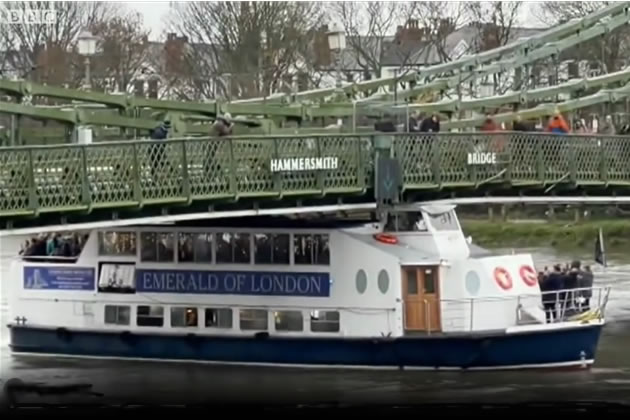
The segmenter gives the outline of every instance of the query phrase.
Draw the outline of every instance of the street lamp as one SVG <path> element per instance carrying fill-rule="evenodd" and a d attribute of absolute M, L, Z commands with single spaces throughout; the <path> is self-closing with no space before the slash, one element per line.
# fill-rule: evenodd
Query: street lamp
<path fill-rule="evenodd" d="M 339 98 L 343 95 L 342 84 L 341 60 L 343 51 L 346 47 L 345 31 L 336 23 L 332 25 L 331 30 L 327 33 L 329 48 L 331 52 L 335 52 L 337 72 L 336 89 L 337 97 Z M 342 119 L 338 119 L 337 123 L 340 127 L 342 124 Z"/>
<path fill-rule="evenodd" d="M 91 88 L 90 68 L 90 57 L 96 54 L 96 50 L 97 38 L 91 32 L 86 30 L 81 32 L 78 39 L 79 54 L 85 57 L 85 68 L 86 88 L 89 89 Z"/>
<path fill-rule="evenodd" d="M 340 28 L 338 24 L 333 24 L 332 28 L 327 34 L 329 46 L 329 49 L 335 53 L 336 57 L 337 73 L 337 77 L 336 88 L 341 89 L 342 85 L 341 64 L 341 60 L 342 52 L 346 47 L 346 43 L 345 32 Z"/>

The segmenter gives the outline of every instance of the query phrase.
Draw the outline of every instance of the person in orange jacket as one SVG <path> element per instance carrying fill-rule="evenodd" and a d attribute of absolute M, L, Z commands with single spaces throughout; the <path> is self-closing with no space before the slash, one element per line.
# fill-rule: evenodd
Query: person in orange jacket
<path fill-rule="evenodd" d="M 569 126 L 564 118 L 560 112 L 556 111 L 554 115 L 550 120 L 547 127 L 547 132 L 562 134 L 566 134 L 570 132 Z"/>

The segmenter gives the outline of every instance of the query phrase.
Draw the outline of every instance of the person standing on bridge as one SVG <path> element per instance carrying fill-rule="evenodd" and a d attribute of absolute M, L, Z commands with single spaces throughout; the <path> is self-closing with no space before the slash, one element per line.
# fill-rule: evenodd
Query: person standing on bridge
<path fill-rule="evenodd" d="M 615 135 L 616 133 L 616 129 L 611 115 L 606 115 L 604 124 L 602 126 L 600 130 L 600 134 L 611 135 Z"/>
<path fill-rule="evenodd" d="M 569 126 L 564 118 L 560 112 L 556 111 L 553 117 L 551 118 L 547 127 L 547 131 L 552 133 L 561 134 L 569 134 L 570 130 Z"/>
<path fill-rule="evenodd" d="M 151 131 L 150 140 L 159 140 L 159 143 L 151 145 L 151 149 L 153 149 L 152 176 L 154 183 L 159 176 L 158 175 L 163 169 L 165 158 L 165 153 L 166 145 L 162 142 L 168 138 L 171 125 L 169 120 L 167 120 Z"/>
<path fill-rule="evenodd" d="M 218 116 L 211 129 L 211 136 L 216 137 L 231 136 L 233 131 L 234 124 L 231 120 L 231 113 L 225 113 L 224 115 Z"/>
<path fill-rule="evenodd" d="M 423 132 L 431 132 L 436 133 L 440 132 L 440 123 L 439 118 L 437 114 L 432 114 L 431 116 L 423 120 L 420 126 L 420 131 Z"/>

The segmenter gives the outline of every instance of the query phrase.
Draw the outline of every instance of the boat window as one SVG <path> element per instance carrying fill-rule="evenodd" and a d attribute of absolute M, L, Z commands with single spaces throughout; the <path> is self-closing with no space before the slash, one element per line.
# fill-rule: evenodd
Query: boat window
<path fill-rule="evenodd" d="M 197 308 L 191 307 L 171 307 L 171 327 L 198 327 L 198 313 Z"/>
<path fill-rule="evenodd" d="M 302 264 L 327 265 L 330 263 L 329 240 L 329 235 L 325 234 L 294 234 L 294 260 L 295 264 Z"/>
<path fill-rule="evenodd" d="M 136 256 L 137 248 L 137 239 L 136 232 L 125 232 L 108 231 L 104 232 L 98 232 L 98 236 L 99 254 L 106 256 Z"/>
<path fill-rule="evenodd" d="M 303 331 L 303 317 L 302 312 L 298 311 L 274 311 L 275 327 L 275 331 Z"/>
<path fill-rule="evenodd" d="M 226 264 L 248 264 L 251 262 L 250 243 L 250 235 L 241 233 L 218 233 L 216 236 L 216 262 Z"/>
<path fill-rule="evenodd" d="M 254 309 L 242 309 L 239 316 L 240 318 L 240 330 L 255 330 L 264 331 L 268 329 L 268 313 L 266 310 Z"/>
<path fill-rule="evenodd" d="M 417 273 L 416 269 L 409 269 L 405 270 L 407 282 L 407 294 L 410 295 L 417 295 L 418 293 L 417 278 Z"/>
<path fill-rule="evenodd" d="M 424 293 L 431 294 L 435 293 L 435 271 L 432 269 L 426 269 L 424 273 Z"/>
<path fill-rule="evenodd" d="M 338 311 L 318 311 L 316 310 L 311 312 L 311 332 L 340 332 L 340 315 Z"/>
<path fill-rule="evenodd" d="M 106 305 L 104 312 L 104 324 L 121 325 L 130 325 L 130 307 L 128 306 Z"/>
<path fill-rule="evenodd" d="M 136 322 L 138 326 L 142 326 L 161 327 L 164 325 L 164 311 L 162 306 L 154 306 L 142 305 L 137 307 L 137 317 Z"/>
<path fill-rule="evenodd" d="M 435 215 L 427 214 L 427 216 L 431 224 L 436 231 L 453 231 L 459 230 L 459 226 L 454 211 L 449 211 L 444 213 Z"/>
<path fill-rule="evenodd" d="M 233 322 L 233 314 L 232 309 L 228 308 L 205 308 L 205 327 L 222 328 L 232 328 Z"/>
<path fill-rule="evenodd" d="M 213 234 L 207 233 L 179 233 L 178 254 L 178 262 L 199 263 L 212 263 L 212 248 Z"/>
<path fill-rule="evenodd" d="M 141 261 L 146 262 L 174 262 L 174 233 L 141 232 Z"/>
<path fill-rule="evenodd" d="M 254 235 L 254 242 L 255 264 L 269 264 L 286 265 L 290 264 L 290 257 L 289 253 L 290 243 L 290 234 L 273 234 L 259 233 Z"/>
<path fill-rule="evenodd" d="M 98 291 L 102 293 L 135 293 L 135 265 L 132 263 L 102 263 L 100 266 L 100 271 L 98 287 Z"/>

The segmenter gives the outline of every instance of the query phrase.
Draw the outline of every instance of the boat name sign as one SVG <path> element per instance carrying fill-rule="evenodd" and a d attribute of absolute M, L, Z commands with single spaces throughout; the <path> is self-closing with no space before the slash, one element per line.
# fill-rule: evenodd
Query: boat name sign
<path fill-rule="evenodd" d="M 136 291 L 147 293 L 202 294 L 225 294 L 248 295 L 277 296 L 329 297 L 330 292 L 330 273 L 300 273 L 278 272 L 220 271 L 164 270 L 138 269 L 136 273 Z"/>
<path fill-rule="evenodd" d="M 333 170 L 338 168 L 338 157 L 311 157 L 309 158 L 292 158 L 272 159 L 270 163 L 271 171 L 274 172 L 301 171 L 324 170 Z"/>

